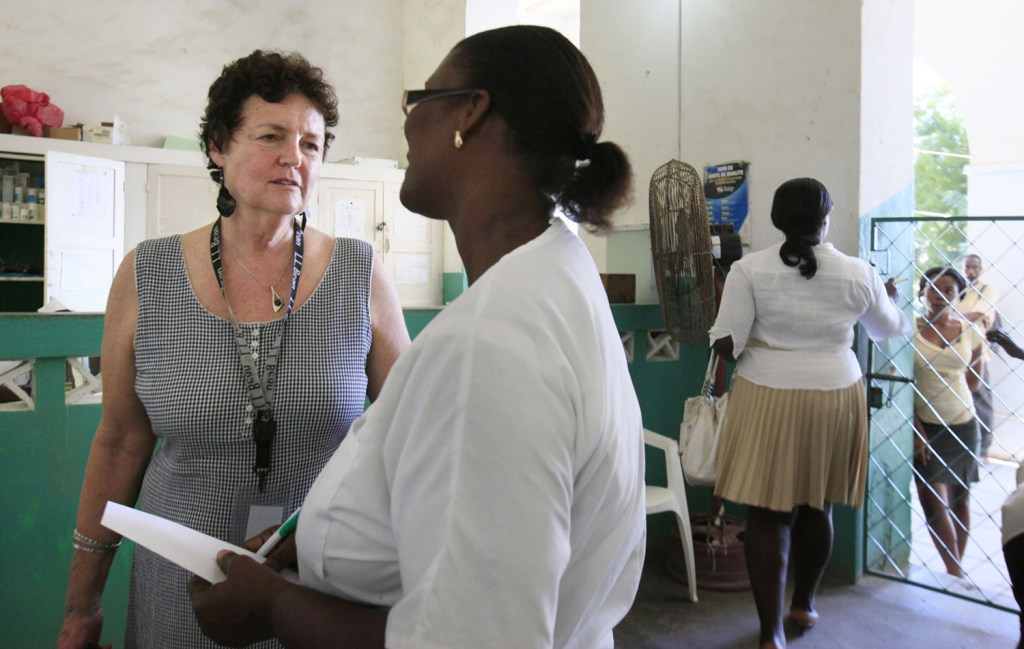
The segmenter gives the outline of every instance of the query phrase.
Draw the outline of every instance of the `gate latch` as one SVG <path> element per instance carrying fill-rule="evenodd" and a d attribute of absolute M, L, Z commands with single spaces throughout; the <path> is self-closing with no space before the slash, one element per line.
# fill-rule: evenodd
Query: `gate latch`
<path fill-rule="evenodd" d="M 883 389 L 877 386 L 873 386 L 869 388 L 868 395 L 869 407 L 874 408 L 882 408 L 885 404 L 885 397 Z"/>

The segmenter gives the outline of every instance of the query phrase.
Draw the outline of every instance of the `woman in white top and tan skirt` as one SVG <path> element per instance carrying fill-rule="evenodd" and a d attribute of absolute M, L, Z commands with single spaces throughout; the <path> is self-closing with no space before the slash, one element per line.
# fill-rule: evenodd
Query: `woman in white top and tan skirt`
<path fill-rule="evenodd" d="M 733 264 L 724 288 L 719 314 L 709 334 L 714 348 L 724 359 L 737 361 L 725 430 L 721 441 L 716 496 L 747 505 L 746 560 L 760 623 L 760 647 L 784 647 L 783 612 L 788 559 L 793 556 L 795 583 L 789 618 L 806 629 L 816 624 L 815 593 L 832 549 L 831 504 L 836 502 L 854 507 L 861 506 L 867 470 L 868 428 L 866 399 L 861 369 L 852 348 L 855 326 L 859 321 L 874 341 L 910 331 L 909 322 L 891 300 L 897 294 L 892 278 L 885 284 L 866 261 L 847 256 L 824 241 L 834 203 L 825 187 L 813 178 L 798 178 L 783 183 L 775 192 L 771 216 L 773 224 L 785 235 L 785 241 L 750 255 Z"/>

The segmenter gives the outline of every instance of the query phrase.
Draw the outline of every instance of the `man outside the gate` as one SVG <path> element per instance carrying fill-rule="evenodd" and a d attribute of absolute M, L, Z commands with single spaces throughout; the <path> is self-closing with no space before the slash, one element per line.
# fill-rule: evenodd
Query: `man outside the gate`
<path fill-rule="evenodd" d="M 999 323 L 999 317 L 995 305 L 999 295 L 989 283 L 979 280 L 985 268 L 983 261 L 979 254 L 971 253 L 963 258 L 963 274 L 968 283 L 968 287 L 961 296 L 957 305 L 958 310 L 984 334 Z M 986 343 L 983 348 L 980 380 L 972 393 L 977 417 L 980 424 L 981 440 L 979 458 L 987 458 L 992 439 L 993 413 L 993 398 L 989 377 L 988 364 L 992 356 L 991 347 Z"/>

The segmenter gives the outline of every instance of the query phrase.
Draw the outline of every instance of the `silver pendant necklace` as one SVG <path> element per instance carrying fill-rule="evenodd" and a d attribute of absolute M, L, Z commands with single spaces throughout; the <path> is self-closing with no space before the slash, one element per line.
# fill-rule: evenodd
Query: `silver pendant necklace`
<path fill-rule="evenodd" d="M 277 292 L 275 287 L 285 275 L 288 269 L 287 265 L 275 282 L 271 284 L 267 284 L 246 267 L 236 256 L 232 255 L 234 260 L 243 270 L 260 284 L 269 288 L 271 295 L 271 302 L 274 312 L 277 313 L 283 308 L 284 302 Z"/>

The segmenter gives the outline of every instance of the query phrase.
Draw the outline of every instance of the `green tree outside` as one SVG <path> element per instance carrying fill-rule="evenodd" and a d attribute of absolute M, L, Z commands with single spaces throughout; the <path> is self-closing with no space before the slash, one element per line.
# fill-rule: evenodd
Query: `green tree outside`
<path fill-rule="evenodd" d="M 934 266 L 951 265 L 957 268 L 968 247 L 965 222 L 954 217 L 966 215 L 967 197 L 967 180 L 963 170 L 968 161 L 969 147 L 966 129 L 953 96 L 946 85 L 940 85 L 915 98 L 914 142 L 916 151 L 914 191 L 915 195 L 915 216 L 941 218 L 920 222 L 915 237 L 915 261 L 918 272 Z"/>

